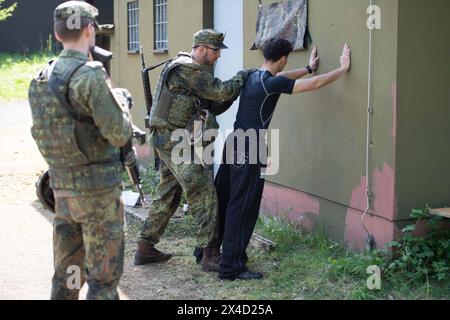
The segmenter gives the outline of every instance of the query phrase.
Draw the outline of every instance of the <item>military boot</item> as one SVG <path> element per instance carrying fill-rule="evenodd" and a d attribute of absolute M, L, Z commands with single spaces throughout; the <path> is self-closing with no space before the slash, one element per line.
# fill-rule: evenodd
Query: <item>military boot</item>
<path fill-rule="evenodd" d="M 151 263 L 162 262 L 170 259 L 173 255 L 164 253 L 156 249 L 153 244 L 151 244 L 141 239 L 138 244 L 138 248 L 134 256 L 134 265 L 143 265 Z"/>
<path fill-rule="evenodd" d="M 203 271 L 208 272 L 219 272 L 220 258 L 221 258 L 220 249 L 216 248 L 206 247 L 203 250 L 203 256 L 201 262 L 201 267 Z"/>

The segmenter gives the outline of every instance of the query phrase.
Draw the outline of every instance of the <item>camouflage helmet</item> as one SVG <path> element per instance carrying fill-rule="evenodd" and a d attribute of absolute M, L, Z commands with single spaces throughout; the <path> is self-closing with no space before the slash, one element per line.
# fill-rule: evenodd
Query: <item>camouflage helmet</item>
<path fill-rule="evenodd" d="M 195 47 L 201 45 L 211 45 L 221 49 L 227 49 L 228 47 L 223 43 L 225 36 L 224 34 L 216 31 L 212 29 L 202 29 L 194 34 L 193 39 L 193 47 Z"/>
<path fill-rule="evenodd" d="M 96 28 L 101 28 L 96 20 L 99 13 L 97 8 L 96 8 L 90 4 L 83 1 L 66 1 L 55 8 L 54 13 L 54 22 L 63 21 L 71 17 L 77 16 L 81 18 L 87 18 L 93 20 Z"/>

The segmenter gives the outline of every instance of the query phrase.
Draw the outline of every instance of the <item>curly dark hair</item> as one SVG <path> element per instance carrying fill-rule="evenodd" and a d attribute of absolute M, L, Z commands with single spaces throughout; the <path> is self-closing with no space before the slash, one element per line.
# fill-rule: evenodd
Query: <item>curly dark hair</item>
<path fill-rule="evenodd" d="M 269 60 L 275 62 L 282 58 L 284 56 L 289 56 L 289 54 L 293 51 L 293 47 L 290 42 L 284 39 L 280 38 L 272 38 L 264 42 L 263 47 L 263 54 L 266 60 Z"/>

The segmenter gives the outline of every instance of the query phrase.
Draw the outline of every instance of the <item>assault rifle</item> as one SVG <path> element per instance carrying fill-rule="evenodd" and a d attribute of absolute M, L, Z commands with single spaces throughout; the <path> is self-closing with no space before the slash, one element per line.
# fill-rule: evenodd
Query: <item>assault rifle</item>
<path fill-rule="evenodd" d="M 163 65 L 172 60 L 173 59 L 169 59 L 155 65 L 146 68 L 143 46 L 140 46 L 140 53 L 142 66 L 141 71 L 142 79 L 143 83 L 145 100 L 146 106 L 147 114 L 145 118 L 145 124 L 146 128 L 151 129 L 150 122 L 150 116 L 153 103 L 153 97 L 151 91 L 151 85 L 150 81 L 149 72 Z M 155 170 L 159 170 L 160 160 L 156 152 L 154 152 L 155 160 L 154 166 Z"/>

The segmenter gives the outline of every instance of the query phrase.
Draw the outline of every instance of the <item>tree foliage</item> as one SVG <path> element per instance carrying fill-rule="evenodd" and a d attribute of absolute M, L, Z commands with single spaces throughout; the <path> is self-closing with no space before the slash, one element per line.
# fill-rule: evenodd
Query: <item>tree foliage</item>
<path fill-rule="evenodd" d="M 3 2 L 6 0 L 0 0 L 0 21 L 4 21 L 5 20 L 12 15 L 17 6 L 17 3 L 14 3 L 9 6 L 5 8 L 1 8 L 3 7 Z"/>

